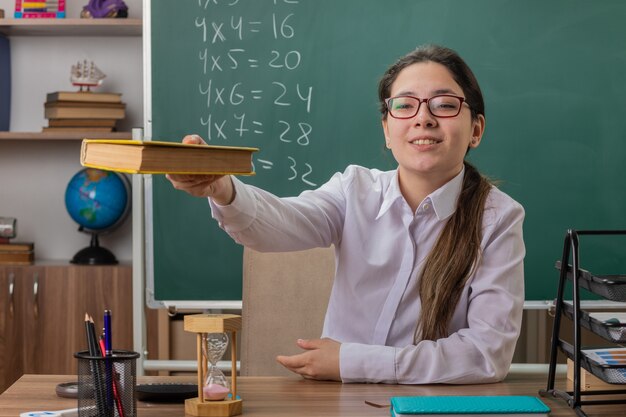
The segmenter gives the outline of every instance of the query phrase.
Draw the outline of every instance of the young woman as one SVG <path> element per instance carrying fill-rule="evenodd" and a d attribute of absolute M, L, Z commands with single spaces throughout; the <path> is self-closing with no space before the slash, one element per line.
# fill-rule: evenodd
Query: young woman
<path fill-rule="evenodd" d="M 523 208 L 480 175 L 464 158 L 468 151 L 479 146 L 485 127 L 484 104 L 479 85 L 466 63 L 452 50 L 433 45 L 417 48 L 390 67 L 379 83 L 384 138 L 398 164 L 397 170 L 385 172 L 352 165 L 316 190 L 306 191 L 297 197 L 280 198 L 229 176 L 168 176 L 174 187 L 196 196 L 208 197 L 213 216 L 224 230 L 239 243 L 260 251 L 287 251 L 335 245 L 336 272 L 321 339 L 296 341 L 304 353 L 276 358 L 283 366 L 305 377 L 349 382 L 416 383 L 481 383 L 502 380 L 508 372 L 520 328 L 524 296 L 523 265 L 525 250 L 522 236 Z M 199 136 L 185 136 L 184 142 L 203 143 Z"/>

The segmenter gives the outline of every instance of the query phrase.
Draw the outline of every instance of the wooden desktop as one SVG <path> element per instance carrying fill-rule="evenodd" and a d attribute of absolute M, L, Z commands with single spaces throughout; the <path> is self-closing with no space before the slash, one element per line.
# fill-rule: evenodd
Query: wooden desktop
<path fill-rule="evenodd" d="M 238 377 L 238 390 L 243 400 L 243 416 L 258 417 L 276 417 L 297 415 L 301 417 L 340 416 L 389 416 L 389 408 L 375 408 L 364 404 L 365 400 L 381 404 L 389 404 L 389 396 L 431 395 L 537 395 L 539 388 L 545 388 L 546 375 L 516 375 L 507 377 L 503 383 L 476 385 L 395 385 L 373 384 L 346 384 L 305 380 L 298 377 Z M 76 380 L 76 376 L 48 375 L 24 375 L 0 396 L 0 417 L 16 416 L 25 411 L 58 410 L 76 407 L 76 400 L 57 397 L 54 390 L 58 383 Z M 147 417 L 184 416 L 184 404 L 151 403 L 138 401 L 138 415 Z M 585 411 L 592 417 L 624 417 L 623 405 L 586 407 Z M 551 409 L 551 417 L 576 416 L 564 401 L 552 398 L 541 398 Z M 139 383 L 162 382 L 196 382 L 194 377 L 139 377 Z"/>

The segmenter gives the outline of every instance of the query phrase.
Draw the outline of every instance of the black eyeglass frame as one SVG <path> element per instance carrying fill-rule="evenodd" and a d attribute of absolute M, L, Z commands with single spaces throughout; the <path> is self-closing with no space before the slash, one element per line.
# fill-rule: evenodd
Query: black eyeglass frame
<path fill-rule="evenodd" d="M 391 97 L 384 100 L 387 112 L 392 118 L 401 120 L 413 118 L 418 114 L 421 107 L 422 103 L 426 103 L 428 111 L 433 117 L 442 118 L 449 118 L 456 117 L 460 114 L 463 104 L 467 105 L 468 109 L 470 107 L 465 98 L 463 97 L 450 94 L 440 94 L 424 99 L 413 96 L 405 95 Z M 434 99 L 440 97 L 452 97 L 458 99 L 460 102 L 457 114 L 445 116 L 435 115 L 428 104 L 430 100 Z M 418 105 L 414 114 L 410 116 L 402 117 L 397 117 L 392 114 L 391 107 L 389 103 L 390 101 L 399 98 L 410 98 L 414 99 L 418 101 Z"/>

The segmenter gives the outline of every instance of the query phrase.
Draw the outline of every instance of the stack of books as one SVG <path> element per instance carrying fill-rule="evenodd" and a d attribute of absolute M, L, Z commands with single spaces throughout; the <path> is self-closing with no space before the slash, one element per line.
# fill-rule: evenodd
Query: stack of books
<path fill-rule="evenodd" d="M 47 99 L 45 105 L 45 116 L 48 120 L 48 126 L 43 128 L 43 131 L 86 131 L 109 132 L 115 131 L 117 120 L 125 118 L 125 104 L 121 100 L 121 94 L 117 93 L 79 92 L 56 92 L 47 94 Z"/>
<path fill-rule="evenodd" d="M 14 18 L 65 18 L 65 0 L 50 0 L 30 1 L 16 0 L 15 5 Z"/>
<path fill-rule="evenodd" d="M 29 265 L 34 263 L 34 243 L 0 243 L 0 265 Z"/>

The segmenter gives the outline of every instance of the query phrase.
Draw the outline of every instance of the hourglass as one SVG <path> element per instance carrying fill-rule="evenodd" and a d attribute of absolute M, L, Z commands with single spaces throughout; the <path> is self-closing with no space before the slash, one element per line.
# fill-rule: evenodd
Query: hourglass
<path fill-rule="evenodd" d="M 184 316 L 184 330 L 197 333 L 198 383 L 198 397 L 185 400 L 185 413 L 197 416 L 234 416 L 242 413 L 242 401 L 237 397 L 236 376 L 236 365 L 237 361 L 236 350 L 236 333 L 241 327 L 241 316 L 226 314 L 200 314 Z M 231 340 L 231 360 L 232 364 L 231 375 L 232 384 L 230 388 L 227 378 L 217 366 L 218 362 L 224 354 Z"/>
<path fill-rule="evenodd" d="M 204 398 L 208 400 L 223 400 L 230 392 L 228 381 L 222 371 L 217 367 L 217 363 L 222 357 L 225 352 L 228 345 L 228 335 L 225 333 L 211 333 L 202 335 L 202 348 L 204 359 L 208 361 L 208 373 L 203 385 L 203 390 Z"/>

